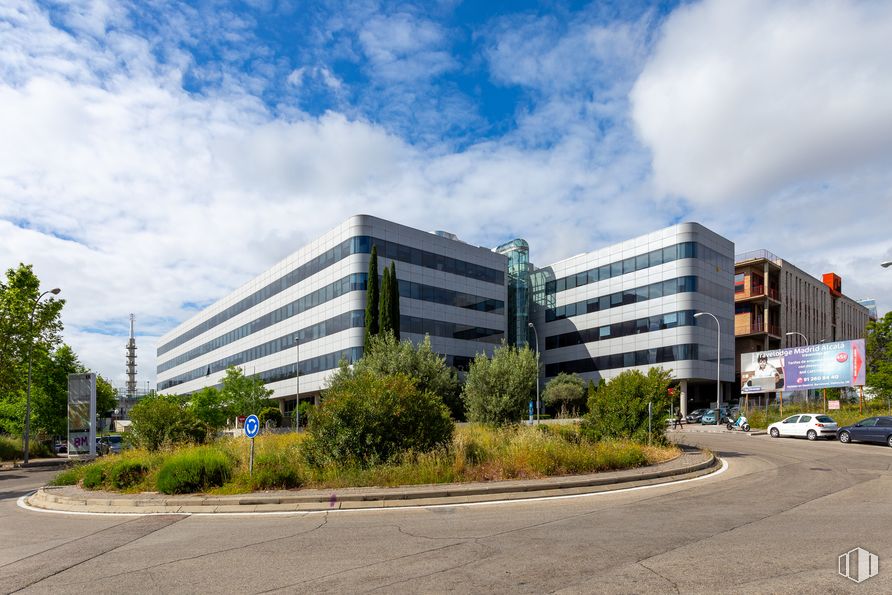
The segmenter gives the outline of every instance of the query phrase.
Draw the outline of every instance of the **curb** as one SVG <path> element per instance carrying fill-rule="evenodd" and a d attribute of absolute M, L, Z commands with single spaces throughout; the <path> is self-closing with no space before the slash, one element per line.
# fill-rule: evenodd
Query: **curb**
<path fill-rule="evenodd" d="M 49 460 L 30 461 L 27 465 L 20 461 L 6 462 L 0 465 L 0 471 L 10 471 L 20 469 L 47 468 L 63 468 L 69 464 L 69 459 Z"/>
<path fill-rule="evenodd" d="M 300 512 L 442 505 L 514 500 L 604 492 L 618 489 L 663 483 L 668 479 L 687 479 L 709 474 L 722 464 L 711 452 L 705 460 L 673 468 L 646 472 L 633 472 L 618 476 L 604 477 L 605 473 L 537 480 L 508 481 L 485 484 L 448 484 L 390 488 L 356 489 L 339 493 L 315 491 L 311 494 L 288 494 L 280 496 L 257 494 L 234 496 L 196 496 L 144 497 L 113 494 L 108 497 L 91 497 L 89 492 L 83 490 L 76 496 L 62 494 L 63 487 L 44 487 L 24 500 L 30 507 L 54 511 L 129 514 L 168 513 L 233 513 Z"/>

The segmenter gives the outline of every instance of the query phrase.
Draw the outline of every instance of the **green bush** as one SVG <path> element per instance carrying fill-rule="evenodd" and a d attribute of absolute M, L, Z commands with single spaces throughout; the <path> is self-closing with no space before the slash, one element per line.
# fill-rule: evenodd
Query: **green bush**
<path fill-rule="evenodd" d="M 538 373 L 536 356 L 527 346 L 520 350 L 503 342 L 495 351 L 491 359 L 484 354 L 478 354 L 471 364 L 467 377 L 463 395 L 465 402 L 469 421 L 498 425 L 517 423 L 526 416 L 528 402 L 534 397 Z"/>
<path fill-rule="evenodd" d="M 186 408 L 183 400 L 179 397 L 171 395 L 151 395 L 144 398 L 131 409 L 130 415 L 132 422 L 131 438 L 135 445 L 151 451 L 157 451 L 164 445 L 187 443 L 202 443 L 208 435 L 208 426 L 196 417 L 192 410 Z"/>
<path fill-rule="evenodd" d="M 583 380 L 575 374 L 560 373 L 547 384 L 541 398 L 545 405 L 551 407 L 561 415 L 565 417 L 585 410 L 586 386 Z"/>
<path fill-rule="evenodd" d="M 301 483 L 301 478 L 296 468 L 292 463 L 287 453 L 280 451 L 258 454 L 254 461 L 253 475 L 251 477 L 251 486 L 253 490 L 264 489 L 287 489 L 299 487 Z"/>
<path fill-rule="evenodd" d="M 0 436 L 0 460 L 5 461 L 21 460 L 23 457 L 23 439 L 20 437 Z M 55 457 L 56 455 L 49 446 L 39 441 L 32 438 L 29 442 L 29 456 L 33 458 L 42 457 Z"/>
<path fill-rule="evenodd" d="M 673 400 L 668 391 L 671 381 L 671 372 L 654 367 L 649 369 L 646 376 L 637 370 L 631 370 L 623 372 L 598 389 L 589 402 L 589 413 L 584 417 L 582 429 L 586 436 L 593 441 L 618 439 L 633 440 L 644 443 L 651 439 L 656 443 L 664 443 L 670 406 Z M 652 433 L 648 434 L 648 403 L 652 404 Z"/>
<path fill-rule="evenodd" d="M 232 476 L 232 462 L 226 454 L 218 450 L 208 447 L 191 449 L 171 456 L 162 466 L 159 472 L 156 483 L 158 491 L 167 494 L 179 494 L 205 491 L 209 488 L 222 486 Z"/>
<path fill-rule="evenodd" d="M 101 489 L 105 483 L 106 475 L 104 466 L 100 463 L 94 463 L 84 467 L 83 478 L 83 487 L 86 489 Z"/>
<path fill-rule="evenodd" d="M 81 471 L 77 468 L 70 468 L 62 471 L 53 478 L 48 485 L 57 486 L 76 485 L 81 477 Z"/>
<path fill-rule="evenodd" d="M 309 437 L 304 446 L 308 462 L 316 467 L 328 464 L 357 465 L 363 467 L 387 462 L 408 451 L 422 453 L 450 443 L 454 427 L 448 410 L 439 397 L 428 391 L 420 391 L 415 382 L 404 374 L 382 375 L 363 370 L 342 380 L 325 391 L 322 402 L 310 419 Z"/>
<path fill-rule="evenodd" d="M 133 487 L 142 481 L 145 477 L 149 470 L 149 466 L 143 461 L 125 459 L 114 462 L 108 469 L 106 473 L 108 483 L 112 488 L 119 489 L 125 489 Z"/>
<path fill-rule="evenodd" d="M 260 423 L 265 427 L 268 420 L 273 422 L 272 427 L 280 427 L 283 417 L 278 407 L 264 407 L 258 415 Z"/>

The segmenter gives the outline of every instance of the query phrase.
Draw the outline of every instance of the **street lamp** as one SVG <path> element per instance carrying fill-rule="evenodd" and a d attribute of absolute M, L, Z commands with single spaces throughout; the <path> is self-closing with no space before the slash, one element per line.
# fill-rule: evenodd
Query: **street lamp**
<path fill-rule="evenodd" d="M 786 336 L 790 336 L 797 335 L 802 337 L 805 342 L 806 346 L 810 345 L 809 339 L 808 339 L 806 335 L 800 332 L 793 331 L 791 332 L 786 332 L 785 334 Z"/>
<path fill-rule="evenodd" d="M 29 461 L 29 444 L 30 422 L 30 403 L 32 372 L 32 356 L 34 340 L 33 336 L 33 320 L 38 303 L 45 295 L 49 294 L 58 295 L 62 289 L 55 288 L 42 293 L 34 302 L 29 321 L 29 340 L 28 363 L 28 379 L 27 386 L 26 407 L 23 451 L 23 462 L 26 466 Z"/>
<path fill-rule="evenodd" d="M 719 320 L 716 316 L 708 312 L 694 313 L 694 317 L 698 318 L 704 315 L 708 315 L 714 319 L 716 323 L 718 332 L 717 337 L 717 377 L 716 381 L 717 391 L 717 406 L 715 418 L 717 427 L 721 422 L 721 399 L 720 376 L 720 365 L 721 361 L 720 356 L 721 329 Z"/>
<path fill-rule="evenodd" d="M 892 261 L 884 261 L 886 262 L 882 262 L 881 265 L 883 268 L 887 268 L 891 266 L 892 266 Z"/>
<path fill-rule="evenodd" d="M 536 404 L 537 424 L 540 423 L 540 410 L 539 387 L 539 358 L 538 335 L 535 327 L 532 322 L 528 322 L 528 327 L 533 330 L 534 336 L 535 336 L 536 352 L 537 375 L 536 378 Z"/>
<path fill-rule="evenodd" d="M 300 420 L 299 407 L 300 390 L 299 367 L 299 330 L 295 335 L 296 357 L 296 391 L 295 414 L 295 431 L 299 433 L 300 430 L 299 425 Z"/>

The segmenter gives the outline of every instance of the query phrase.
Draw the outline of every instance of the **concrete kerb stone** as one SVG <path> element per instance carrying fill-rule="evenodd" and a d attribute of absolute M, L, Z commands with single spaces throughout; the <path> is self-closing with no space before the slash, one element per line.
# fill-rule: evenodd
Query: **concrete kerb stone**
<path fill-rule="evenodd" d="M 338 510 L 454 504 L 503 500 L 517 500 L 541 497 L 595 493 L 705 475 L 721 464 L 710 452 L 685 452 L 679 457 L 647 469 L 636 469 L 579 476 L 469 484 L 431 485 L 369 490 L 360 488 L 352 488 L 336 492 L 316 490 L 311 494 L 208 496 L 204 495 L 164 497 L 158 494 L 129 496 L 118 494 L 91 497 L 90 493 L 69 486 L 43 487 L 26 500 L 34 508 L 101 513 L 154 513 L 228 513 Z M 64 490 L 77 490 L 77 494 L 63 494 Z"/>

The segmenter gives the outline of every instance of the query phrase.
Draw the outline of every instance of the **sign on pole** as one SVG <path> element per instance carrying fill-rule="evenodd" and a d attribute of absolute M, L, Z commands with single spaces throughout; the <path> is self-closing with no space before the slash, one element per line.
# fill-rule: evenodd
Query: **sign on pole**
<path fill-rule="evenodd" d="M 828 409 L 831 410 L 839 410 L 840 408 L 840 401 L 838 400 L 829 400 L 828 403 Z"/>
<path fill-rule="evenodd" d="M 96 412 L 96 375 L 91 373 L 83 374 L 69 374 L 68 379 L 68 456 L 96 456 L 96 430 L 95 426 Z"/>
<path fill-rule="evenodd" d="M 253 475 L 254 445 L 254 438 L 258 435 L 260 428 L 259 418 L 256 415 L 252 414 L 245 418 L 244 427 L 244 431 L 246 436 L 251 439 L 250 455 L 249 462 L 249 474 Z"/>

